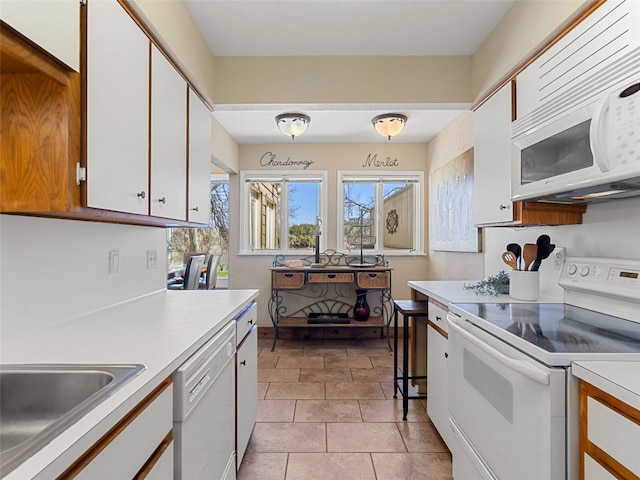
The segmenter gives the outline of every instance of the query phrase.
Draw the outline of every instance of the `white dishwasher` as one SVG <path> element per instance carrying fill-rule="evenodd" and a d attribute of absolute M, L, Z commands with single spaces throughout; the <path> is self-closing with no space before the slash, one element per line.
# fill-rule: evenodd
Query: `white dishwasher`
<path fill-rule="evenodd" d="M 235 460 L 235 375 L 236 327 L 235 321 L 231 320 L 208 342 L 185 362 L 173 375 L 174 385 L 174 437 L 175 445 L 174 478 L 178 480 L 194 480 L 198 479 L 219 480 L 234 480 L 236 471 Z"/>

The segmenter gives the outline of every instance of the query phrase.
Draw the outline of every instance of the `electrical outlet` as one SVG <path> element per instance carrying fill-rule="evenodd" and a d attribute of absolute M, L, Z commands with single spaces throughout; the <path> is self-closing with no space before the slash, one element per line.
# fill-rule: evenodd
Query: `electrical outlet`
<path fill-rule="evenodd" d="M 109 251 L 109 274 L 114 274 L 119 272 L 119 251 L 117 250 L 111 250 L 113 251 Z"/>
<path fill-rule="evenodd" d="M 156 269 L 158 266 L 158 257 L 157 250 L 147 250 L 146 254 L 147 262 L 147 269 Z"/>
<path fill-rule="evenodd" d="M 554 261 L 554 270 L 558 271 L 562 269 L 562 266 L 564 262 L 565 254 L 565 248 L 563 247 L 557 247 L 555 250 L 553 263 Z"/>

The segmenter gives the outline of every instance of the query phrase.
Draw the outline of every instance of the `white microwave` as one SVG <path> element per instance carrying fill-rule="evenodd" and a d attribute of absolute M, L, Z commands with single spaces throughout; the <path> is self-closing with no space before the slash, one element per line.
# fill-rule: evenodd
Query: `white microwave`
<path fill-rule="evenodd" d="M 587 103 L 568 111 L 564 114 L 523 132 L 512 139 L 511 188 L 513 201 L 532 200 L 562 203 L 584 203 L 640 195 L 640 77 L 632 81 L 628 81 Z"/>

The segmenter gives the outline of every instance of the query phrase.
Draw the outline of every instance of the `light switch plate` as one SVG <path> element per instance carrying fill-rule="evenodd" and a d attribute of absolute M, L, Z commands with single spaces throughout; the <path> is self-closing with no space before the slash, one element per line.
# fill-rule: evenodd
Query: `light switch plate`
<path fill-rule="evenodd" d="M 154 269 L 158 267 L 158 257 L 157 250 L 147 250 L 146 255 L 147 253 L 147 269 Z"/>
<path fill-rule="evenodd" d="M 109 274 L 114 274 L 119 272 L 119 251 L 117 250 L 111 250 L 113 251 L 109 251 Z"/>

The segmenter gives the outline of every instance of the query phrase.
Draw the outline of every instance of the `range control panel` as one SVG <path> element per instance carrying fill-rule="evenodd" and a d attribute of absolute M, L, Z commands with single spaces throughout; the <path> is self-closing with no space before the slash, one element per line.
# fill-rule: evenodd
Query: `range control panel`
<path fill-rule="evenodd" d="M 612 293 L 619 296 L 640 300 L 640 261 L 636 260 L 577 257 L 566 257 L 559 282 L 565 289 L 591 291 L 595 293 Z"/>

